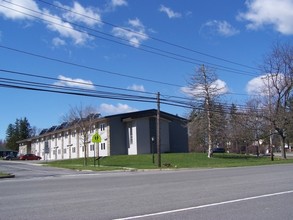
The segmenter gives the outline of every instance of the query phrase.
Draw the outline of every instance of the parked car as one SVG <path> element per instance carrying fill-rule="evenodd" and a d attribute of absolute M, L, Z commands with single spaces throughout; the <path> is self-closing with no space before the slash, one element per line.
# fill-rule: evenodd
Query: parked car
<path fill-rule="evenodd" d="M 18 158 L 21 160 L 41 160 L 42 158 L 41 157 L 34 154 L 24 154 L 26 155 L 22 155 Z"/>
<path fill-rule="evenodd" d="M 18 158 L 18 157 L 12 154 L 6 156 L 5 157 L 4 155 L 3 160 L 17 160 Z"/>
<path fill-rule="evenodd" d="M 213 153 L 225 153 L 225 149 L 223 148 L 215 148 L 211 151 L 213 151 Z"/>

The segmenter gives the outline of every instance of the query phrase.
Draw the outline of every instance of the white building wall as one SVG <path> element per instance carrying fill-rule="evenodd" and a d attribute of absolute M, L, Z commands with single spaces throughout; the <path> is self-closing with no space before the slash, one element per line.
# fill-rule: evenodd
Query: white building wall
<path fill-rule="evenodd" d="M 137 155 L 137 134 L 136 125 L 136 121 L 131 121 L 126 124 L 127 133 L 126 131 L 127 137 L 128 154 L 129 155 Z"/>
<path fill-rule="evenodd" d="M 33 140 L 31 144 L 31 152 L 37 155 L 42 157 L 42 160 L 56 160 L 67 159 L 84 158 L 83 136 L 77 131 L 68 129 L 68 130 L 57 131 Z M 94 129 L 89 132 L 89 138 L 87 146 L 87 157 L 92 157 L 100 155 L 98 156 L 109 156 L 108 142 L 109 132 L 108 134 L 109 129 L 106 123 L 105 122 L 101 123 L 98 123 Z M 94 135 L 97 131 L 101 137 L 101 143 L 95 144 L 91 142 L 92 135 Z M 47 140 L 49 148 L 49 153 L 45 155 L 45 143 Z M 91 144 L 95 148 L 91 148 Z"/>
<path fill-rule="evenodd" d="M 98 146 L 97 145 L 99 152 L 99 156 L 109 156 L 110 149 L 109 151 L 108 147 L 109 149 L 109 139 L 108 141 L 109 133 L 109 128 L 107 123 L 103 122 L 99 124 L 98 128 L 98 132 L 101 137 L 101 143 L 97 144 Z"/>
<path fill-rule="evenodd" d="M 64 131 L 63 136 L 63 159 L 70 159 L 71 153 L 71 136 L 69 131 Z"/>
<path fill-rule="evenodd" d="M 78 153 L 79 148 L 79 144 L 78 135 L 76 131 L 77 130 L 72 130 L 70 135 L 71 147 L 70 146 L 71 150 L 70 148 L 71 152 L 71 157 L 72 159 L 79 158 L 79 151 Z"/>
<path fill-rule="evenodd" d="M 36 140 L 34 140 L 31 145 L 31 153 L 36 154 L 37 152 L 38 141 Z"/>

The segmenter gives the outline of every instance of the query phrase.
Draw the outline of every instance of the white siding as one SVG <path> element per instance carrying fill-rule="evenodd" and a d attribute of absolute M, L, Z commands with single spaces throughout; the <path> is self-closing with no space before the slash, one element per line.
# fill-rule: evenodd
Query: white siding
<path fill-rule="evenodd" d="M 137 155 L 137 134 L 136 125 L 136 121 L 130 121 L 132 122 L 128 122 L 126 127 L 127 129 L 127 141 L 128 151 L 128 155 Z"/>

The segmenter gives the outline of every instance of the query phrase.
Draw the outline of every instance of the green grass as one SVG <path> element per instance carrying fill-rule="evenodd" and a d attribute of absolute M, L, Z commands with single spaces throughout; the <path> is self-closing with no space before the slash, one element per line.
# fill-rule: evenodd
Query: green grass
<path fill-rule="evenodd" d="M 207 158 L 207 155 L 202 153 L 172 153 L 168 154 L 162 154 L 161 160 L 162 168 L 211 168 L 232 167 L 251 166 L 288 163 L 293 163 L 293 159 L 288 159 L 284 160 L 277 158 L 273 161 L 270 160 L 270 157 L 262 157 L 258 158 L 254 156 L 243 155 L 233 154 L 214 154 L 214 158 Z M 87 162 L 87 166 L 84 166 L 84 158 L 78 159 L 66 160 L 54 161 L 46 163 L 47 165 L 51 166 L 71 169 L 84 170 L 93 170 L 97 171 L 112 170 L 144 169 L 157 169 L 157 155 L 155 155 L 155 164 L 152 163 L 152 155 L 148 154 L 146 155 L 136 155 L 132 156 L 128 155 L 123 155 L 106 157 L 100 160 L 100 166 L 98 166 L 98 161 L 96 161 L 96 166 L 94 166 L 94 162 L 93 158 L 88 158 Z"/>
<path fill-rule="evenodd" d="M 1 172 L 0 173 L 0 177 L 6 176 L 8 174 Z"/>
<path fill-rule="evenodd" d="M 0 172 L 0 178 L 3 178 L 12 177 L 13 175 L 6 173 Z"/>

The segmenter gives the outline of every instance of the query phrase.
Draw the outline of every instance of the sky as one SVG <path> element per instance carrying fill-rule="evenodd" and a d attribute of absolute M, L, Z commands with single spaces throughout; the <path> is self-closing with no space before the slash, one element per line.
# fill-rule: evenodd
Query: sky
<path fill-rule="evenodd" d="M 26 117 L 31 125 L 39 129 L 47 128 L 61 123 L 63 117 L 71 108 L 79 106 L 92 106 L 103 116 L 127 112 L 157 108 L 157 94 L 169 103 L 160 102 L 160 110 L 184 117 L 189 113 L 189 108 L 177 105 L 189 97 L 188 85 L 192 76 L 199 67 L 203 66 L 213 69 L 217 76 L 214 87 L 220 87 L 222 92 L 222 101 L 229 104 L 233 103 L 243 105 L 262 83 L 261 77 L 266 75 L 259 68 L 263 61 L 263 57 L 268 54 L 275 43 L 292 43 L 293 29 L 293 0 L 217 0 L 180 0 L 65 0 L 61 1 L 39 0 L 0 0 L 0 98 L 1 102 L 0 113 L 0 139 L 5 139 L 7 126 L 17 119 Z"/>

